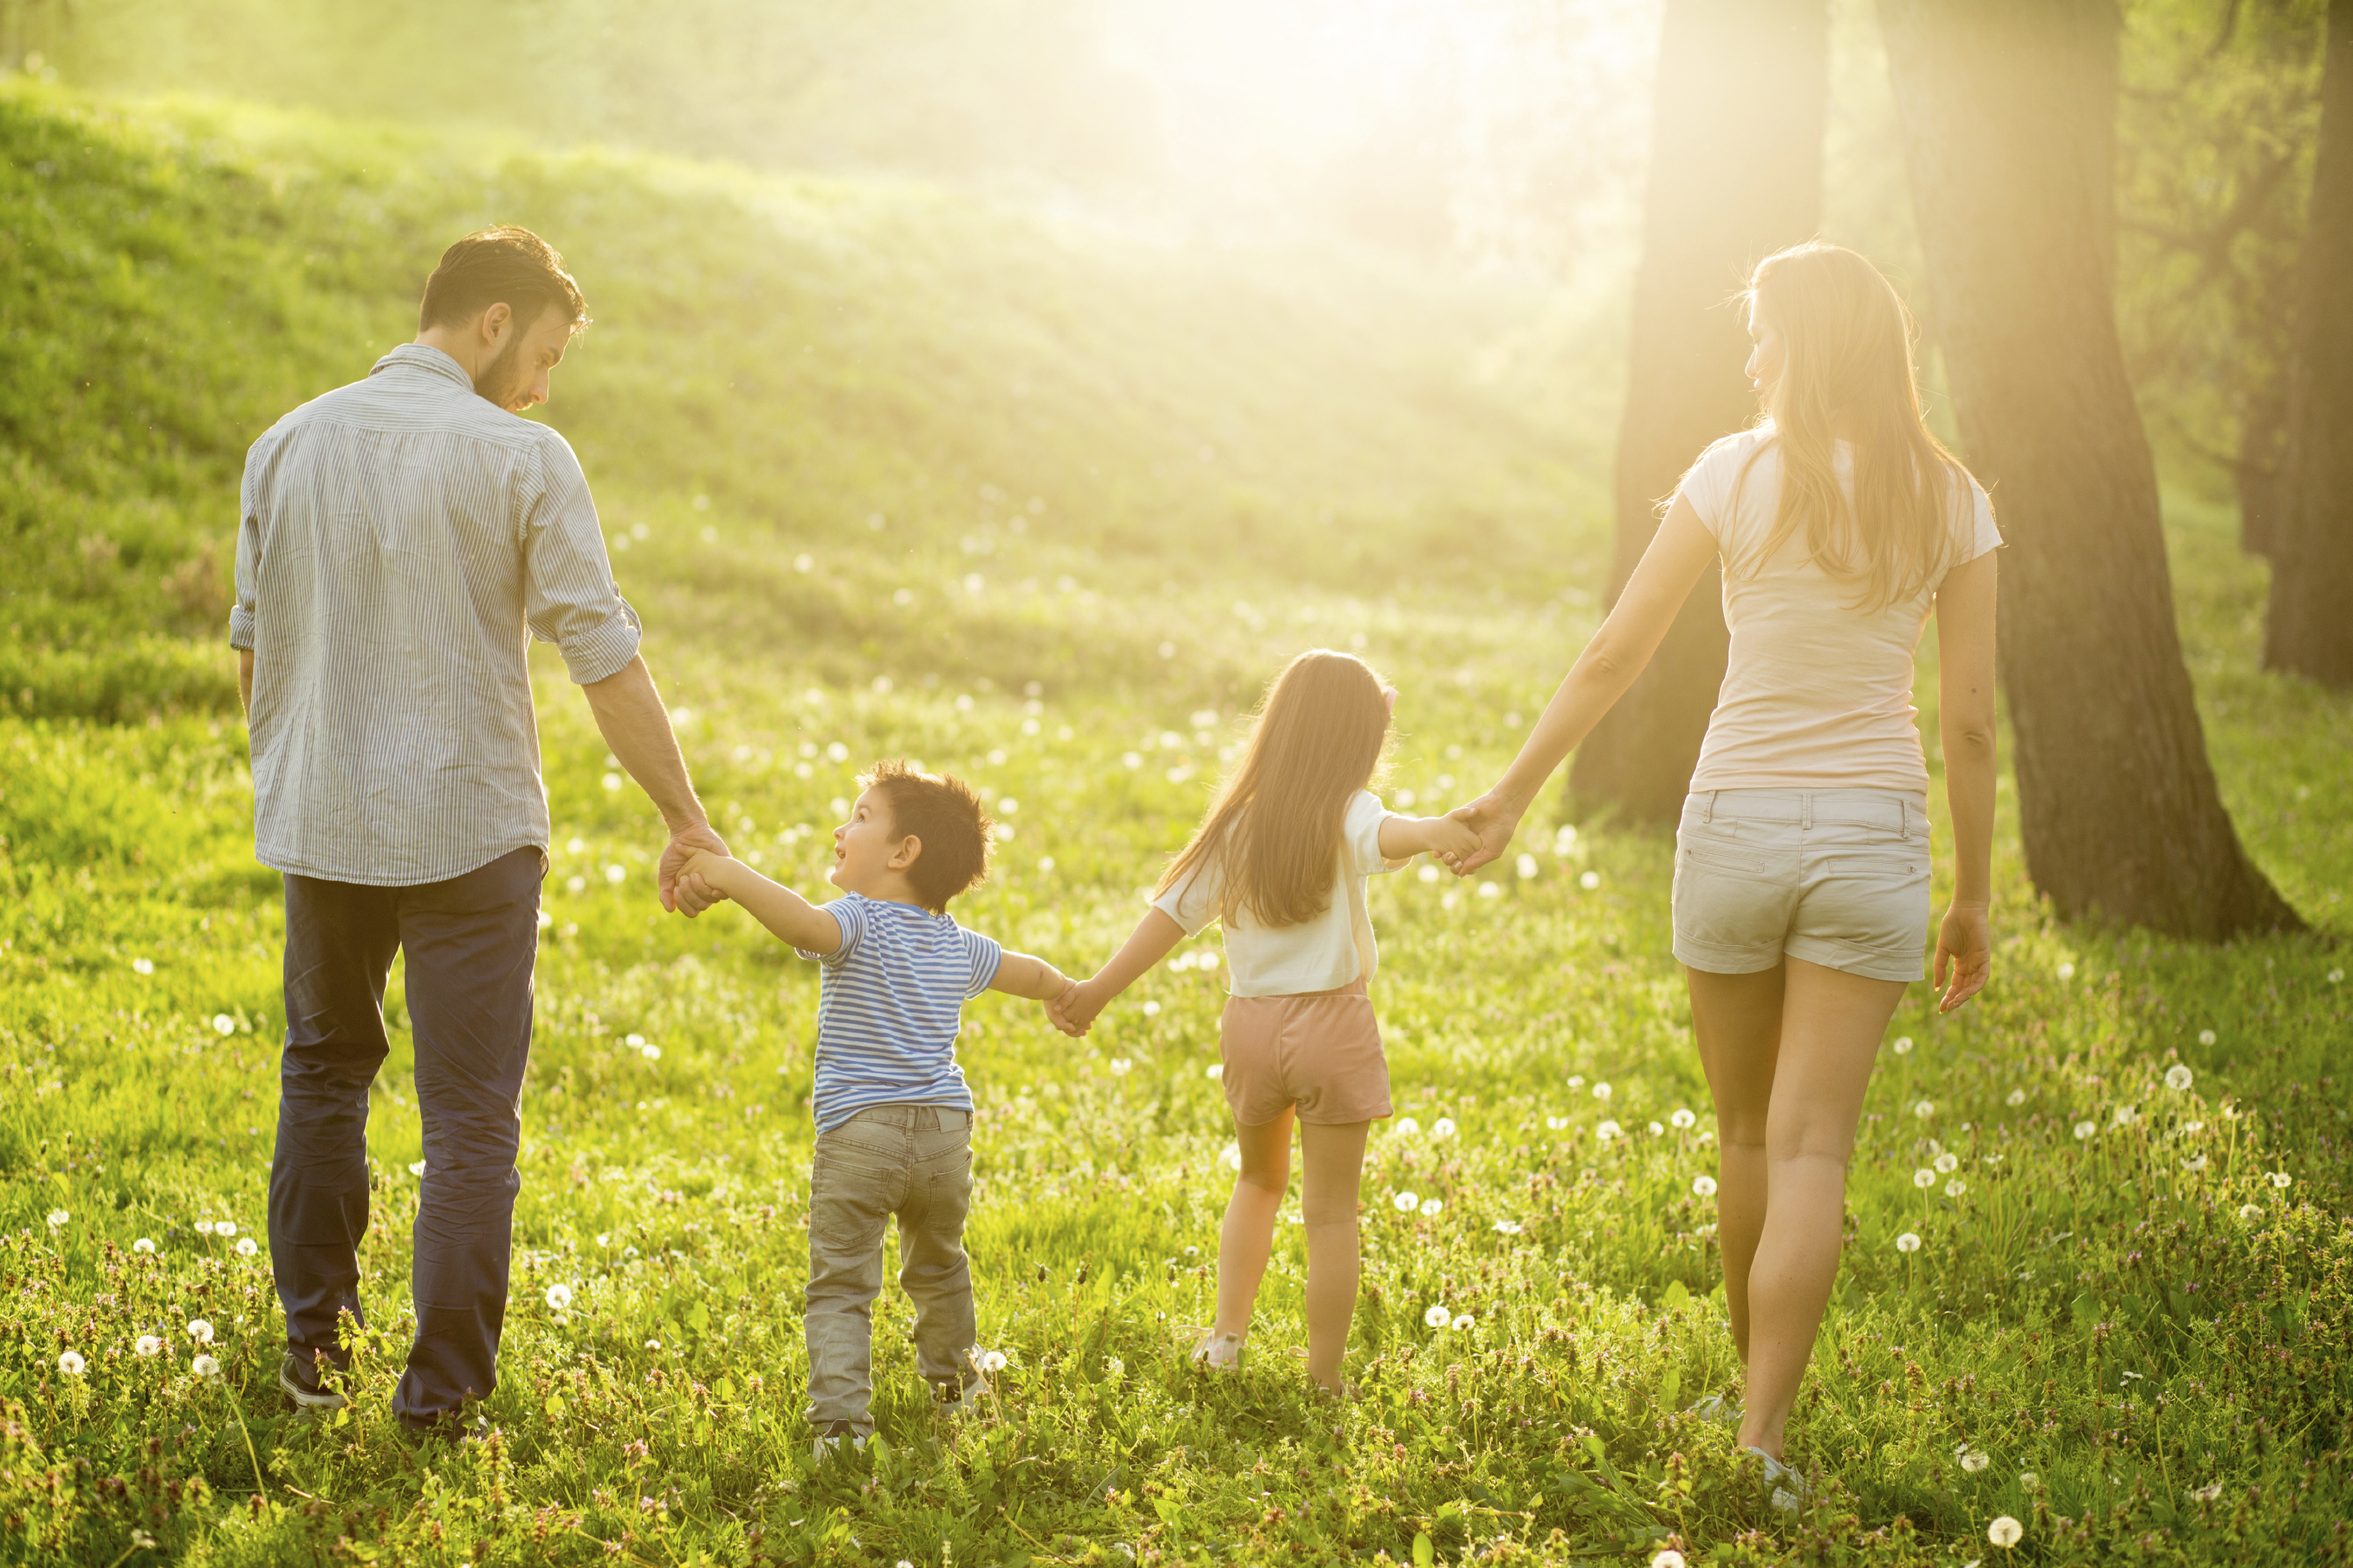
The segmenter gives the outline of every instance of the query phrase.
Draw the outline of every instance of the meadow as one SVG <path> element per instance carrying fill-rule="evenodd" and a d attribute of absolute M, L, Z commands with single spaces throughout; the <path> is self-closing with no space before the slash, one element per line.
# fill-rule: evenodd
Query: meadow
<path fill-rule="evenodd" d="M 1468 882 L 1412 869 L 1375 882 L 1382 1011 L 1399 1116 L 1373 1141 L 1349 1407 L 1317 1406 L 1295 1358 L 1303 1247 L 1280 1239 L 1244 1374 L 1205 1378 L 1184 1357 L 1208 1314 L 1230 1137 L 1217 1082 L 1215 933 L 1143 982 L 1079 1042 L 1006 997 L 974 1004 L 961 1049 L 980 1108 L 972 1248 L 985 1345 L 1005 1358 L 976 1412 L 939 1424 L 923 1400 L 894 1293 L 877 1314 L 878 1443 L 854 1462 L 814 1468 L 798 1412 L 815 974 L 734 910 L 665 918 L 650 887 L 657 819 L 612 764 L 552 657 L 537 663 L 554 840 L 502 1378 L 476 1443 L 418 1442 L 392 1424 L 420 1156 L 397 975 L 371 1140 L 375 1205 L 355 1408 L 298 1420 L 273 1385 L 280 1335 L 261 1234 L 280 1029 L 278 879 L 252 860 L 245 738 L 208 617 L 243 443 L 292 401 L 356 374 L 391 341 L 444 235 L 492 212 L 557 234 L 601 314 L 545 414 L 580 447 L 699 785 L 735 850 L 807 891 L 859 767 L 900 753 L 977 781 L 1008 831 L 964 922 L 1077 971 L 1108 954 L 1198 813 L 1260 682 L 1301 647 L 1358 647 L 1403 689 L 1388 798 L 1442 806 L 1482 788 L 1598 617 L 1611 347 L 1572 304 L 1531 341 L 1491 297 L 1451 294 L 1353 258 L 1207 258 L 922 191 L 770 181 L 645 161 L 478 151 L 184 104 L 123 110 L 17 88 L 0 94 L 15 226 L 0 273 L 11 348 L 0 877 L 0 1561 L 90 1563 L 1653 1562 L 2344 1562 L 2353 1258 L 2345 1087 L 2353 703 L 2255 670 L 2263 584 L 2221 509 L 2177 495 L 2168 535 L 2210 744 L 2242 833 L 2316 932 L 2211 950 L 2051 920 L 2022 878 L 2004 787 L 1995 981 L 1971 1008 L 1939 1021 L 1918 986 L 1891 1028 L 1853 1163 L 1847 1259 L 1790 1436 L 1812 1489 L 1799 1516 L 1775 1513 L 1724 1431 L 1681 1412 L 1736 1371 L 1715 1281 L 1708 1108 L 1666 931 L 1671 845 L 1656 835 L 1533 816 L 1515 852 Z"/>

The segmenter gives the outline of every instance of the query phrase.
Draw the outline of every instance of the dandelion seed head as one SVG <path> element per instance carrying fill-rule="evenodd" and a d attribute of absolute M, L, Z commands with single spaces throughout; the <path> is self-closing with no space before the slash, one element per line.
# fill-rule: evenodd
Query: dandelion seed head
<path fill-rule="evenodd" d="M 2182 1160 L 2182 1168 L 2189 1172 L 2200 1172 L 2208 1165 L 2208 1157 L 2202 1153 Z"/>
<path fill-rule="evenodd" d="M 1651 1135 L 1657 1136 L 1663 1135 L 1666 1129 L 1661 1122 L 1653 1121 L 1647 1123 L 1647 1130 Z"/>
<path fill-rule="evenodd" d="M 132 1245 L 132 1250 L 138 1254 L 153 1254 L 156 1250 L 156 1245 L 152 1238 L 142 1237 L 136 1239 Z"/>
<path fill-rule="evenodd" d="M 1669 1118 L 1670 1123 L 1678 1130 L 1688 1130 L 1695 1124 L 1696 1119 L 1694 1113 L 1686 1108 L 1678 1108 Z"/>
<path fill-rule="evenodd" d="M 159 1355 L 164 1347 L 164 1342 L 160 1337 L 151 1333 L 140 1336 L 134 1342 L 134 1353 L 143 1359 L 152 1359 Z"/>
<path fill-rule="evenodd" d="M 1433 1328 L 1440 1328 L 1448 1326 L 1451 1320 L 1451 1315 L 1443 1305 L 1433 1305 L 1425 1311 L 1424 1318 L 1425 1325 Z"/>
<path fill-rule="evenodd" d="M 2010 1515 L 2000 1515 L 1992 1520 L 1988 1528 L 1988 1540 L 1995 1546 L 2005 1550 L 2014 1547 L 2023 1535 L 2023 1528 L 2020 1521 Z"/>
<path fill-rule="evenodd" d="M 1449 1138 L 1454 1136 L 1458 1131 L 1457 1125 L 1451 1118 L 1440 1116 L 1432 1123 L 1430 1131 L 1433 1137 L 1441 1138 Z"/>
<path fill-rule="evenodd" d="M 1686 1559 L 1683 1553 L 1672 1548 L 1663 1548 L 1655 1552 L 1650 1563 L 1650 1568 L 1686 1568 Z"/>
<path fill-rule="evenodd" d="M 1622 1130 L 1615 1120 L 1603 1120 L 1596 1128 L 1597 1137 L 1605 1142 L 1620 1137 Z"/>
<path fill-rule="evenodd" d="M 211 1021 L 212 1027 L 219 1035 L 224 1037 L 233 1034 L 236 1028 L 236 1023 L 233 1017 L 224 1013 L 214 1016 Z"/>
<path fill-rule="evenodd" d="M 216 1358 L 209 1354 L 197 1354 L 191 1363 L 191 1369 L 198 1377 L 210 1378 L 216 1376 L 219 1372 L 219 1363 Z"/>
<path fill-rule="evenodd" d="M 2013 1089 L 2005 1098 L 2005 1103 L 2012 1109 L 2022 1106 L 2028 1098 L 2024 1089 Z"/>
<path fill-rule="evenodd" d="M 1520 1222 L 1504 1219 L 1499 1219 L 1493 1223 L 1492 1227 L 1494 1232 L 1507 1236 L 1514 1236 L 1522 1234 L 1524 1227 Z"/>
<path fill-rule="evenodd" d="M 1908 1055 L 1914 1048 L 1915 1042 L 1911 1037 L 1901 1037 L 1893 1041 L 1892 1049 L 1895 1055 Z"/>
<path fill-rule="evenodd" d="M 1455 1331 L 1467 1331 L 1474 1326 L 1475 1321 L 1472 1315 L 1462 1314 L 1453 1317 L 1449 1327 Z"/>
<path fill-rule="evenodd" d="M 2076 971 L 2073 962 L 2062 962 L 2056 967 L 2056 977 L 2063 983 L 2073 980 Z"/>
<path fill-rule="evenodd" d="M 1602 879 L 1598 872 L 1587 869 L 1578 879 L 1580 888 L 1588 891 L 1598 889 Z"/>
<path fill-rule="evenodd" d="M 252 1237 L 244 1237 L 237 1241 L 235 1249 L 238 1256 L 251 1258 L 259 1252 L 258 1245 Z"/>
<path fill-rule="evenodd" d="M 2022 1490 L 2032 1492 L 2040 1489 L 2041 1479 L 2038 1474 L 2032 1471 L 2020 1472 L 2018 1482 Z"/>
<path fill-rule="evenodd" d="M 1124 1076 L 1133 1069 L 1134 1062 L 1132 1058 L 1113 1058 L 1108 1063 L 1109 1070 L 1115 1076 Z"/>
<path fill-rule="evenodd" d="M 2258 1204 L 2249 1203 L 2242 1205 L 2236 1212 L 2239 1218 L 2242 1221 L 2253 1221 L 2260 1218 L 2264 1212 Z"/>
<path fill-rule="evenodd" d="M 2270 1180 L 2274 1188 L 2284 1190 L 2291 1185 L 2294 1178 L 2284 1171 L 2270 1173 Z"/>
<path fill-rule="evenodd" d="M 2200 1031 L 2198 1037 L 2199 1043 L 2202 1046 L 2211 1046 L 2217 1043 L 2218 1036 L 2215 1030 L 2209 1028 Z"/>
<path fill-rule="evenodd" d="M 1989 1465 L 1989 1456 L 1981 1451 L 1968 1449 L 1959 1454 L 1958 1462 L 1964 1471 L 1974 1474 L 1983 1471 Z"/>
<path fill-rule="evenodd" d="M 1947 1152 L 1939 1154 L 1933 1163 L 1936 1173 L 1948 1173 L 1957 1168 L 1959 1161 L 1957 1155 Z"/>
<path fill-rule="evenodd" d="M 2345 977 L 2345 970 L 2341 968 L 2332 968 L 2327 973 L 2327 978 L 2331 984 L 2342 983 Z"/>
<path fill-rule="evenodd" d="M 2169 1089 L 2179 1091 L 2189 1089 L 2193 1080 L 2193 1071 L 2186 1065 L 2175 1064 L 2165 1073 L 2165 1083 Z"/>
<path fill-rule="evenodd" d="M 1419 1207 L 1419 1214 L 1426 1217 L 1434 1217 L 1442 1213 L 1444 1206 L 1443 1201 L 1436 1197 L 1430 1197 L 1423 1200 Z"/>
<path fill-rule="evenodd" d="M 1567 1079 L 1567 1087 L 1572 1089 L 1582 1088 L 1586 1081 L 1582 1075 L 1573 1074 Z"/>
<path fill-rule="evenodd" d="M 201 1319 L 191 1320 L 185 1329 L 193 1342 L 202 1345 L 212 1343 L 216 1333 L 210 1321 Z"/>
<path fill-rule="evenodd" d="M 1229 1170 L 1240 1171 L 1242 1166 L 1242 1158 L 1238 1142 L 1229 1143 L 1219 1157 L 1221 1163 Z"/>
<path fill-rule="evenodd" d="M 1914 1110 L 1915 1117 L 1924 1120 L 1932 1117 L 1936 1110 L 1933 1101 L 1923 1100 L 1915 1104 Z"/>
<path fill-rule="evenodd" d="M 2079 1141 L 2086 1141 L 2094 1137 L 2097 1130 L 2095 1123 L 2088 1119 L 2075 1122 L 2073 1131 L 2073 1136 Z"/>
<path fill-rule="evenodd" d="M 1691 1190 L 1697 1197 L 1707 1198 L 1715 1195 L 1718 1189 L 1716 1181 L 1712 1177 L 1705 1174 L 1700 1174 L 1694 1179 Z"/>
<path fill-rule="evenodd" d="M 1946 1195 L 1951 1198 L 1957 1198 L 1964 1194 L 1968 1189 L 1967 1184 L 1957 1176 L 1947 1183 L 1944 1189 Z"/>
<path fill-rule="evenodd" d="M 69 1222 L 70 1216 L 69 1212 L 60 1207 L 48 1212 L 46 1217 L 47 1226 L 52 1229 L 61 1228 Z"/>
<path fill-rule="evenodd" d="M 2196 1500 L 2209 1502 L 2219 1500 L 2223 1490 L 2221 1483 L 2218 1480 L 2202 1487 L 2192 1489 L 2189 1495 Z"/>
<path fill-rule="evenodd" d="M 142 975 L 152 975 L 155 970 L 152 960 L 142 957 L 132 960 L 131 965 L 134 972 Z"/>
<path fill-rule="evenodd" d="M 545 1293 L 546 1303 L 551 1310 L 561 1312 L 569 1309 L 574 1300 L 574 1293 L 567 1284 L 559 1282 L 551 1286 Z"/>
<path fill-rule="evenodd" d="M 221 1220 L 215 1223 L 214 1231 L 216 1236 L 224 1237 L 235 1237 L 238 1229 L 236 1222 L 229 1220 Z"/>
<path fill-rule="evenodd" d="M 1142 1005 L 1141 1011 L 1145 1017 L 1156 1017 L 1161 1010 L 1161 1005 L 1155 1000 L 1147 1000 Z"/>
<path fill-rule="evenodd" d="M 1895 1246 L 1900 1252 L 1909 1254 L 1918 1251 L 1923 1244 L 1921 1238 L 1917 1234 L 1907 1231 L 1900 1235 L 1895 1241 Z"/>
<path fill-rule="evenodd" d="M 1593 1085 L 1592 1093 L 1594 1098 L 1606 1101 L 1611 1099 L 1614 1091 L 1610 1084 L 1603 1080 Z"/>
<path fill-rule="evenodd" d="M 1409 1116 L 1398 1118 L 1393 1126 L 1393 1131 L 1400 1136 L 1418 1134 L 1421 1130 L 1420 1125 L 1416 1118 Z"/>
<path fill-rule="evenodd" d="M 1936 1172 L 1926 1168 L 1915 1170 L 1913 1179 L 1915 1187 L 1925 1189 L 1935 1185 Z"/>
<path fill-rule="evenodd" d="M 1567 1129 L 1570 1124 L 1569 1119 L 1555 1115 L 1546 1115 L 1546 1128 L 1550 1131 L 1557 1131 Z"/>
<path fill-rule="evenodd" d="M 1418 1210 L 1420 1202 L 1419 1195 L 1409 1190 L 1401 1190 L 1395 1194 L 1392 1200 L 1393 1205 L 1399 1213 L 1409 1213 Z"/>
<path fill-rule="evenodd" d="M 1205 1068 L 1205 1077 L 1211 1080 L 1221 1080 L 1223 1070 L 1222 1064 L 1211 1064 Z"/>
<path fill-rule="evenodd" d="M 83 1375 L 87 1364 L 84 1357 L 78 1351 L 65 1350 L 58 1359 L 58 1370 L 67 1376 L 78 1377 Z"/>

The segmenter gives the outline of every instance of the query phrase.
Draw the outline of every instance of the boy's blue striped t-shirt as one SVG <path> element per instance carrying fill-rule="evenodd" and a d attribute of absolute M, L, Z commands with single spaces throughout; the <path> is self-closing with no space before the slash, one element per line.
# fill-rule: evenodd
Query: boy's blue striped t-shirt
<path fill-rule="evenodd" d="M 912 905 L 850 893 L 823 907 L 841 931 L 840 945 L 830 956 L 797 950 L 822 962 L 817 1058 L 812 1104 L 818 1132 L 830 1131 L 864 1108 L 889 1103 L 938 1104 L 971 1110 L 974 1106 L 953 1046 L 960 1028 L 962 1003 L 987 991 L 1001 963 L 1002 949 L 995 941 L 963 929 L 953 918 Z"/>

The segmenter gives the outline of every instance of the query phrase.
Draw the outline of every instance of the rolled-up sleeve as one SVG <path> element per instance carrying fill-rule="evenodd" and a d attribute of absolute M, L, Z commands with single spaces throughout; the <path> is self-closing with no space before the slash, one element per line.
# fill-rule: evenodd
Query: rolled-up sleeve
<path fill-rule="evenodd" d="M 620 596 L 610 568 L 600 524 L 576 456 L 560 436 L 549 430 L 535 454 L 540 471 L 535 483 L 525 485 L 522 517 L 527 622 L 533 635 L 559 647 L 572 680 L 583 685 L 603 680 L 626 668 L 638 652 L 640 637 L 639 618 Z"/>
<path fill-rule="evenodd" d="M 235 596 L 230 614 L 228 641 L 232 648 L 248 651 L 254 649 L 257 626 L 257 594 L 262 546 L 259 475 L 267 463 L 267 437 L 250 448 L 240 487 L 239 521 L 235 563 Z"/>

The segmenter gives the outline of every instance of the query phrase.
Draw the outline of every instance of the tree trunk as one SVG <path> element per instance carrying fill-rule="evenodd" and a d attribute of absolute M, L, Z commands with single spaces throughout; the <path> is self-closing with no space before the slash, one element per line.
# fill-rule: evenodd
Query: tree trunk
<path fill-rule="evenodd" d="M 2301 923 L 2242 851 L 2214 781 L 2177 633 L 2153 464 L 2120 353 L 2113 304 L 2114 145 L 2119 19 L 2113 0 L 1881 0 L 1880 8 L 1930 285 L 1929 313 L 1942 342 L 1960 435 L 1974 469 L 1994 496 L 2005 538 L 1999 662 L 2012 720 L 2022 834 L 2029 873 L 2063 917 L 2105 916 L 2204 941 Z"/>
<path fill-rule="evenodd" d="M 1812 236 L 1820 223 L 1828 63 L 1826 0 L 1667 0 L 1658 66 L 1642 256 L 1634 286 L 1628 391 L 1616 467 L 1616 535 L 1608 598 L 1614 603 L 1660 523 L 1659 504 L 1706 445 L 1749 424 L 1757 407 L 1743 369 L 1749 347 L 1736 294 L 1756 259 Z M 1727 637 L 1714 570 L 1693 593 L 1647 670 L 1579 748 L 1570 774 L 1569 801 L 1577 814 L 1609 806 L 1623 819 L 1671 823 L 1677 817 L 1724 674 Z"/>
<path fill-rule="evenodd" d="M 2353 0 L 2330 0 L 2322 92 L 2322 114 L 2304 250 L 2295 360 L 2291 367 L 2288 458 L 2283 476 L 2263 658 L 2265 668 L 2299 674 L 2335 687 L 2353 686 Z"/>

